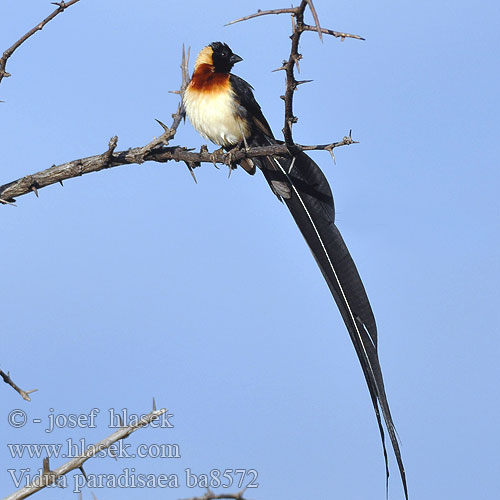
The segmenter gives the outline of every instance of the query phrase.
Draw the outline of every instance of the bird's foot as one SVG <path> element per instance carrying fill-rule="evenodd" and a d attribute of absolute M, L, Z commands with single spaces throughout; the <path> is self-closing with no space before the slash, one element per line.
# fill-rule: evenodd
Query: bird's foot
<path fill-rule="evenodd" d="M 229 173 L 228 176 L 229 178 L 232 172 L 232 171 L 236 169 L 237 168 L 237 164 L 235 162 L 235 156 L 236 152 L 240 149 L 238 144 L 227 151 L 226 157 L 226 161 L 225 162 L 229 169 Z"/>
<path fill-rule="evenodd" d="M 225 152 L 223 147 L 220 148 L 214 151 L 210 154 L 211 160 L 215 168 L 219 169 L 219 167 L 217 165 L 217 159 L 216 159 L 218 155 L 224 154 L 224 152 Z"/>

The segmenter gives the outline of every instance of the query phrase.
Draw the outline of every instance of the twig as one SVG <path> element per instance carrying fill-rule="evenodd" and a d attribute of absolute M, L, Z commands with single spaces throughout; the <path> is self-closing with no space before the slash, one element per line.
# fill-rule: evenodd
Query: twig
<path fill-rule="evenodd" d="M 345 39 L 346 38 L 351 38 L 363 41 L 366 39 L 358 35 L 342 32 L 340 32 L 324 28 L 320 28 L 321 33 L 326 34 L 333 36 L 337 38 Z M 317 31 L 317 27 L 304 24 L 303 26 L 303 30 L 306 31 Z"/>
<path fill-rule="evenodd" d="M 265 15 L 289 13 L 292 14 L 296 13 L 297 8 L 291 7 L 293 8 L 275 9 L 263 11 L 259 9 L 256 13 L 231 21 L 224 25 L 227 26 L 258 17 Z"/>
<path fill-rule="evenodd" d="M 0 368 L 0 376 L 2 377 L 3 381 L 9 385 L 20 394 L 23 399 L 29 402 L 32 400 L 29 396 L 29 394 L 30 394 L 37 391 L 39 389 L 28 390 L 30 391 L 25 391 L 15 384 L 11 378 L 9 372 L 7 373 L 3 372 Z"/>
<path fill-rule="evenodd" d="M 157 147 L 148 151 L 140 147 L 109 154 L 109 150 L 102 154 L 74 160 L 60 165 L 55 165 L 44 170 L 18 179 L 7 184 L 0 186 L 0 199 L 12 204 L 15 198 L 32 192 L 35 184 L 38 190 L 44 187 L 55 184 L 67 179 L 78 177 L 85 174 L 123 165 L 140 164 L 149 161 L 164 163 L 169 161 L 184 162 L 191 166 L 191 169 L 201 163 L 220 164 L 236 163 L 245 158 L 278 155 L 289 156 L 289 150 L 286 144 L 276 144 L 270 146 L 256 147 L 225 153 L 218 150 L 211 153 L 204 147 L 198 153 L 181 146 Z M 348 136 L 342 140 L 334 143 L 315 145 L 294 145 L 300 150 L 319 150 L 330 151 L 338 147 L 357 143 Z"/>
<path fill-rule="evenodd" d="M 165 408 L 151 412 L 145 416 L 138 422 L 126 427 L 122 428 L 96 444 L 88 446 L 84 452 L 60 467 L 52 471 L 50 470 L 48 458 L 44 459 L 42 474 L 33 479 L 30 484 L 3 499 L 4 500 L 21 500 L 52 484 L 56 483 L 59 478 L 73 470 L 83 468 L 83 464 L 98 453 L 108 448 L 114 443 L 126 438 L 131 434 L 140 428 L 144 427 L 167 411 Z"/>
<path fill-rule="evenodd" d="M 189 68 L 188 70 L 190 49 L 188 46 L 187 55 L 183 43 L 182 52 L 182 58 L 180 67 L 182 80 L 180 90 L 172 92 L 180 95 L 181 98 L 176 113 L 172 114 L 173 121 L 171 127 L 168 127 L 158 119 L 156 119 L 157 123 L 162 127 L 164 131 L 162 135 L 152 141 L 141 149 L 140 153 L 143 156 L 159 146 L 167 146 L 170 140 L 175 136 L 177 129 L 181 122 L 185 117 L 185 113 L 182 96 L 189 82 Z"/>
<path fill-rule="evenodd" d="M 19 39 L 12 46 L 5 50 L 0 60 L 0 83 L 3 78 L 11 76 L 10 73 L 6 72 L 6 65 L 7 61 L 15 51 L 20 46 L 33 35 L 38 31 L 43 29 L 43 27 L 55 17 L 69 7 L 81 0 L 68 0 L 70 1 L 52 2 L 52 4 L 58 7 L 47 17 L 39 23 Z"/>

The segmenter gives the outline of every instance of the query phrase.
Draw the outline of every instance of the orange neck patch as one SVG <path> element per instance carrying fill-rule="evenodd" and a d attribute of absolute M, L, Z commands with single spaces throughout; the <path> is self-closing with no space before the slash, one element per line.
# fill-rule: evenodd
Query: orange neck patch
<path fill-rule="evenodd" d="M 208 64 L 199 64 L 196 68 L 189 86 L 193 90 L 212 93 L 221 92 L 229 90 L 229 74 L 225 73 L 219 73 L 213 72 L 213 66 Z"/>

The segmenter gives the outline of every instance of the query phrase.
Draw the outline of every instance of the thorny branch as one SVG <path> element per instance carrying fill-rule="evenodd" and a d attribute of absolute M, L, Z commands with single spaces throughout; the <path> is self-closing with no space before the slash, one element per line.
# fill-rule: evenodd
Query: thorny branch
<path fill-rule="evenodd" d="M 75 177 L 113 167 L 130 164 L 141 164 L 147 161 L 162 163 L 170 161 L 185 162 L 196 183 L 193 169 L 199 167 L 201 163 L 222 164 L 232 167 L 242 159 L 251 157 L 275 155 L 289 156 L 293 151 L 290 146 L 300 150 L 327 150 L 333 156 L 333 148 L 357 143 L 351 137 L 351 133 L 340 141 L 328 144 L 302 146 L 293 142 L 291 127 L 297 120 L 293 113 L 293 94 L 299 85 L 308 81 L 296 81 L 294 73 L 295 65 L 299 71 L 298 61 L 302 58 L 298 51 L 300 35 L 305 31 L 317 31 L 320 36 L 324 33 L 337 37 L 363 39 L 359 36 L 329 30 L 321 27 L 312 0 L 302 0 L 299 7 L 262 11 L 231 22 L 231 24 L 263 15 L 288 13 L 292 15 L 293 32 L 291 36 L 292 46 L 289 58 L 280 69 L 286 71 L 286 91 L 283 97 L 285 104 L 285 126 L 283 130 L 286 143 L 263 147 L 235 150 L 225 153 L 220 150 L 210 153 L 205 145 L 197 152 L 182 146 L 169 146 L 169 142 L 174 138 L 178 127 L 185 115 L 181 99 L 176 112 L 172 115 L 173 121 L 170 127 L 157 120 L 164 132 L 145 146 L 116 152 L 118 137 L 113 137 L 104 153 L 74 160 L 60 165 L 55 165 L 42 171 L 21 178 L 0 186 L 0 204 L 14 204 L 16 197 L 32 192 L 37 196 L 39 189 Z M 181 68 L 182 80 L 180 90 L 173 92 L 182 95 L 189 81 L 189 49 L 187 55 L 183 47 Z M 315 26 L 304 24 L 304 11 L 308 5 L 314 17 Z M 76 2 L 59 3 L 59 9 L 64 9 Z"/>
<path fill-rule="evenodd" d="M 37 391 L 39 389 L 28 390 L 30 391 L 25 391 L 18 386 L 18 385 L 14 383 L 10 376 L 10 372 L 7 373 L 3 372 L 0 368 L 0 376 L 2 377 L 3 381 L 9 385 L 16 391 L 20 394 L 23 399 L 29 402 L 31 401 L 31 399 L 29 395 L 30 394 Z"/>
<path fill-rule="evenodd" d="M 298 51 L 301 34 L 305 31 L 316 31 L 322 40 L 322 34 L 328 34 L 342 39 L 349 38 L 364 40 L 361 36 L 351 34 L 338 32 L 320 27 L 318 16 L 312 0 L 302 0 L 298 7 L 278 9 L 263 11 L 259 10 L 257 13 L 246 16 L 230 22 L 228 25 L 266 15 L 275 14 L 292 14 L 292 22 L 291 51 L 288 60 L 283 61 L 282 66 L 275 71 L 282 70 L 286 72 L 286 88 L 285 95 L 281 97 L 285 103 L 285 115 L 284 126 L 282 130 L 286 145 L 293 145 L 294 143 L 292 136 L 292 125 L 298 121 L 298 119 L 293 112 L 293 95 L 299 85 L 310 82 L 312 80 L 297 81 L 295 77 L 294 71 L 295 65 L 300 73 L 299 61 L 303 58 Z M 313 26 L 304 23 L 304 13 L 307 6 L 310 9 L 315 25 Z"/>
<path fill-rule="evenodd" d="M 85 478 L 86 476 L 83 465 L 86 461 L 109 447 L 114 443 L 126 438 L 135 431 L 146 426 L 166 412 L 166 409 L 156 410 L 154 400 L 153 403 L 153 411 L 146 415 L 139 421 L 129 426 L 121 428 L 108 437 L 93 445 L 89 445 L 83 453 L 55 470 L 50 470 L 49 459 L 45 458 L 43 462 L 43 468 L 42 473 L 31 481 L 31 483 L 14 493 L 4 498 L 3 500 L 21 500 L 52 484 L 57 483 L 58 479 L 73 470 L 80 469 Z"/>
<path fill-rule="evenodd" d="M 0 60 L 0 83 L 3 78 L 12 76 L 6 70 L 7 61 L 15 51 L 20 46 L 33 35 L 38 31 L 42 30 L 45 25 L 55 17 L 69 7 L 81 0 L 68 0 L 70 1 L 50 2 L 58 7 L 47 17 L 35 26 L 12 45 L 12 46 L 5 50 Z"/>
<path fill-rule="evenodd" d="M 284 155 L 289 155 L 288 147 L 284 144 L 278 144 L 270 146 L 257 147 L 226 153 L 218 151 L 211 153 L 204 147 L 198 153 L 181 146 L 161 147 L 148 150 L 147 146 L 135 148 L 124 151 L 110 153 L 109 149 L 102 154 L 75 160 L 59 165 L 55 165 L 43 171 L 23 177 L 0 187 L 0 204 L 13 204 L 16 197 L 32 192 L 37 193 L 39 189 L 72 178 L 86 174 L 118 166 L 130 164 L 140 164 L 147 161 L 162 163 L 170 161 L 184 162 L 192 169 L 201 163 L 224 164 L 236 163 L 244 158 L 261 156 Z M 304 146 L 296 145 L 300 150 L 324 150 L 332 152 L 334 148 L 357 143 L 349 136 L 338 142 L 329 144 Z M 115 136 L 110 142 L 117 138 Z"/>

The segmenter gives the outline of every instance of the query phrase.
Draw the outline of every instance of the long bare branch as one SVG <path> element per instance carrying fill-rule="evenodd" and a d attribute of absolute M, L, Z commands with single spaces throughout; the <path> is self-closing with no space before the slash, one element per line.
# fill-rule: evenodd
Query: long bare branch
<path fill-rule="evenodd" d="M 30 394 L 37 391 L 39 389 L 28 390 L 30 391 L 25 391 L 18 386 L 18 385 L 14 383 L 10 376 L 10 373 L 7 373 L 3 372 L 0 368 L 0 375 L 5 383 L 6 383 L 11 386 L 14 390 L 20 394 L 23 399 L 29 402 L 31 401 L 31 399 L 29 395 Z"/>
<path fill-rule="evenodd" d="M 146 426 L 166 412 L 166 409 L 154 410 L 137 422 L 132 425 L 120 429 L 112 434 L 108 437 L 93 445 L 89 445 L 83 453 L 60 467 L 52 471 L 50 470 L 48 458 L 44 459 L 42 475 L 36 477 L 31 483 L 14 493 L 4 498 L 3 500 L 21 500 L 54 483 L 61 477 L 73 470 L 83 468 L 83 464 L 98 453 L 108 448 L 114 443 L 126 438 L 135 431 Z"/>
<path fill-rule="evenodd" d="M 171 161 L 184 162 L 192 168 L 204 163 L 230 165 L 238 162 L 244 158 L 278 155 L 289 155 L 288 147 L 284 144 L 249 148 L 248 150 L 242 149 L 225 153 L 219 150 L 211 154 L 206 147 L 202 147 L 198 153 L 180 146 L 166 146 L 149 149 L 145 147 L 138 147 L 118 152 L 110 151 L 111 147 L 115 145 L 117 138 L 113 136 L 107 151 L 101 154 L 75 160 L 59 165 L 55 165 L 37 173 L 25 176 L 0 187 L 0 204 L 12 204 L 17 197 L 33 192 L 37 194 L 39 189 L 51 185 L 86 174 L 118 166 L 133 164 L 141 164 L 147 161 L 163 163 Z M 357 143 L 348 136 L 337 142 L 327 144 L 311 145 L 294 145 L 301 150 L 322 150 L 331 152 L 334 148 Z"/>
<path fill-rule="evenodd" d="M 17 49 L 33 35 L 38 31 L 42 30 L 44 26 L 59 14 L 63 12 L 69 7 L 80 1 L 81 0 L 68 0 L 70 1 L 52 2 L 52 4 L 58 6 L 53 12 L 24 35 L 10 47 L 4 51 L 2 56 L 0 59 L 0 83 L 3 78 L 11 76 L 6 70 L 7 61 Z"/>

